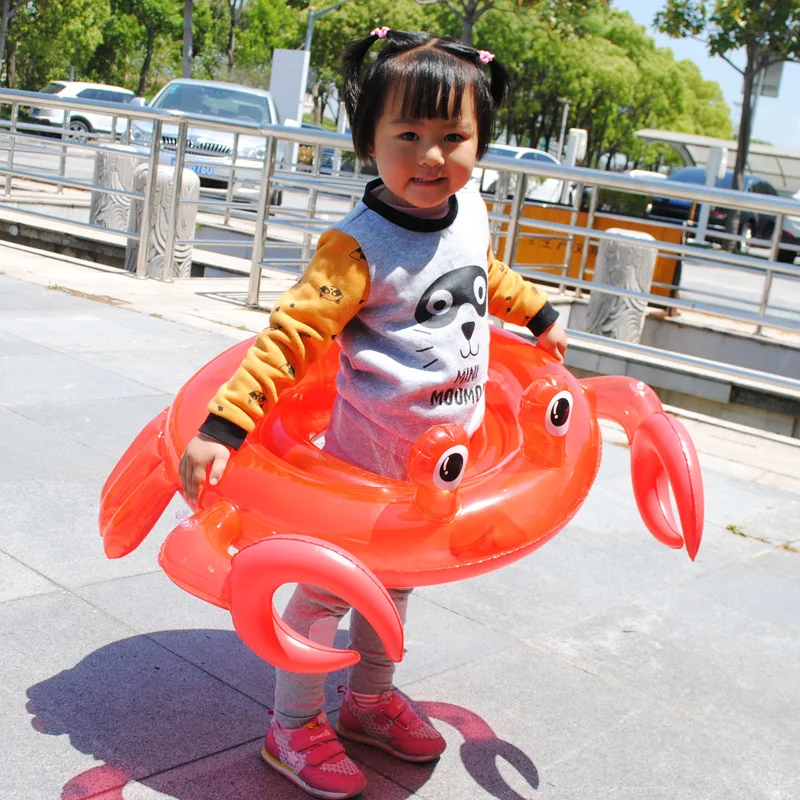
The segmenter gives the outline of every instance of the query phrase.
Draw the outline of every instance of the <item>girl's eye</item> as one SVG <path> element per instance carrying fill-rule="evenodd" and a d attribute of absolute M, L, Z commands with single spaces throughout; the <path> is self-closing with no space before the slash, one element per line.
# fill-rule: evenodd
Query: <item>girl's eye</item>
<path fill-rule="evenodd" d="M 461 142 L 465 140 L 465 137 L 461 134 L 455 133 L 446 135 L 446 141 L 455 142 Z"/>
<path fill-rule="evenodd" d="M 417 134 L 411 131 L 407 131 L 400 134 L 400 138 L 405 141 L 414 141 L 418 138 Z"/>

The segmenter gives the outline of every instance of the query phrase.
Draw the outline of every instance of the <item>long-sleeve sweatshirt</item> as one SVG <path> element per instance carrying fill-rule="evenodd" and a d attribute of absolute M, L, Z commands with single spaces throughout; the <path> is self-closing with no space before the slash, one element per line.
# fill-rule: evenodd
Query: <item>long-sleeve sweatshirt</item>
<path fill-rule="evenodd" d="M 315 254 L 300 280 L 282 296 L 270 315 L 269 326 L 259 335 L 233 377 L 223 385 L 209 405 L 209 416 L 200 431 L 236 449 L 277 401 L 281 392 L 302 378 L 309 366 L 325 354 L 335 339 L 342 348 L 336 390 L 351 414 L 386 442 L 409 443 L 434 424 L 455 422 L 471 435 L 481 423 L 484 411 L 484 388 L 488 375 L 489 314 L 528 328 L 537 336 L 551 326 L 558 315 L 541 290 L 495 258 L 490 247 L 487 211 L 480 194 L 469 186 L 450 198 L 448 214 L 441 218 L 418 218 L 386 204 L 373 194 L 382 185 L 379 179 L 368 184 L 362 201 L 340 222 L 321 236 Z"/>

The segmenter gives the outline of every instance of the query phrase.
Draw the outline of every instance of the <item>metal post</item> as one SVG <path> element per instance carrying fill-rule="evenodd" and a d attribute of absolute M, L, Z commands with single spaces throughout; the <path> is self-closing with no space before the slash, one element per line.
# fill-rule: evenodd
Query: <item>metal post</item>
<path fill-rule="evenodd" d="M 309 223 L 315 219 L 318 193 L 315 183 L 309 191 L 308 201 L 307 206 Z M 322 149 L 321 145 L 314 146 L 311 177 L 317 180 L 320 176 Z M 302 257 L 305 260 L 310 260 L 311 252 L 312 231 L 308 229 L 304 234 L 303 242 Z"/>
<path fill-rule="evenodd" d="M 599 201 L 600 187 L 594 185 L 586 224 L 587 234 L 584 238 L 584 249 L 582 253 L 578 276 L 578 280 L 583 280 L 588 259 L 590 243 L 590 236 L 589 231 L 592 231 L 597 206 Z M 582 287 L 578 286 L 576 290 L 576 298 L 580 298 L 583 292 Z"/>
<path fill-rule="evenodd" d="M 505 261 L 513 269 L 519 235 L 519 230 L 520 226 L 519 222 L 522 206 L 523 208 L 527 179 L 527 174 L 520 172 L 517 178 L 517 190 L 514 195 L 512 202 L 511 214 L 506 234 L 507 250 L 504 254 Z"/>
<path fill-rule="evenodd" d="M 570 104 L 568 98 L 558 98 L 564 103 L 557 152 L 557 157 L 560 163 L 562 155 L 569 109 Z"/>
<path fill-rule="evenodd" d="M 136 274 L 138 278 L 145 278 L 147 270 L 147 252 L 150 234 L 150 213 L 155 198 L 157 173 L 161 144 L 162 120 L 156 120 L 153 125 L 150 156 L 148 164 L 148 177 L 143 199 L 141 229 L 137 257 Z"/>
<path fill-rule="evenodd" d="M 759 308 L 759 316 L 764 317 L 767 311 L 774 273 L 771 267 L 766 267 L 764 282 Z M 783 227 L 784 215 L 778 215 L 775 221 L 775 225 L 771 241 L 769 258 L 771 262 L 776 261 L 778 256 Z M 763 330 L 763 325 L 759 324 L 756 328 L 755 335 L 761 335 Z"/>
<path fill-rule="evenodd" d="M 62 122 L 61 153 L 59 164 L 59 174 L 61 177 L 65 177 L 66 165 L 66 155 L 68 136 L 68 127 L 69 109 L 65 109 Z M 57 186 L 57 194 L 63 194 L 63 185 L 59 183 Z"/>
<path fill-rule="evenodd" d="M 239 133 L 234 133 L 231 168 L 226 195 L 226 207 L 224 217 L 224 225 L 229 225 L 231 216 L 231 206 L 233 194 L 235 171 L 235 166 L 238 153 Z"/>
<path fill-rule="evenodd" d="M 275 136 L 269 136 L 265 157 L 265 161 L 260 183 L 259 202 L 255 230 L 249 282 L 247 304 L 252 307 L 258 307 L 263 253 L 267 227 L 268 212 L 271 189 L 271 178 L 275 163 L 277 140 Z"/>
<path fill-rule="evenodd" d="M 5 190 L 5 196 L 9 197 L 11 193 L 13 179 L 10 173 L 14 167 L 15 146 L 16 138 L 15 134 L 17 130 L 18 110 L 18 105 L 13 102 L 11 114 L 10 129 L 11 134 L 10 139 L 7 166 L 9 173 L 6 177 Z"/>
<path fill-rule="evenodd" d="M 577 223 L 581 202 L 584 187 L 584 183 L 579 182 L 575 184 L 573 203 L 573 209 L 570 220 L 570 226 L 575 226 Z M 564 262 L 562 266 L 562 275 L 568 275 L 569 267 L 571 261 L 574 242 L 574 235 L 570 233 L 568 236 L 565 252 Z M 563 293 L 566 288 L 562 283 L 559 287 L 559 293 Z"/>
<path fill-rule="evenodd" d="M 172 282 L 172 269 L 174 258 L 175 242 L 178 216 L 180 208 L 180 201 L 182 182 L 182 174 L 185 157 L 185 151 L 188 135 L 188 121 L 182 121 L 179 125 L 174 168 L 173 191 L 171 202 L 164 256 L 162 280 L 166 282 Z"/>

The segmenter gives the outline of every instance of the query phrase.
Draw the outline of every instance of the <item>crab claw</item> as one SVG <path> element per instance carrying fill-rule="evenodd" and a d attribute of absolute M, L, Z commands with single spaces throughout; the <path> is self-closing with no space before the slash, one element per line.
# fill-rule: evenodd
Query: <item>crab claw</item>
<path fill-rule="evenodd" d="M 704 497 L 701 473 L 696 452 L 689 433 L 678 419 L 664 412 L 656 412 L 646 418 L 635 432 L 631 442 L 631 464 L 634 495 L 643 520 L 655 539 L 678 550 L 685 544 L 689 557 L 694 560 L 701 541 L 704 516 Z M 674 497 L 681 523 L 682 535 L 674 519 L 670 502 L 670 486 Z"/>
<path fill-rule="evenodd" d="M 124 454 L 105 483 L 101 494 L 99 524 L 106 555 L 110 558 L 119 558 L 133 551 L 144 539 L 158 520 L 178 488 L 177 483 L 168 476 L 163 449 L 163 434 L 167 409 L 152 420 L 140 433 Z"/>
<path fill-rule="evenodd" d="M 350 649 L 344 651 L 319 644 L 297 634 L 286 625 L 274 608 L 273 599 L 275 592 L 282 584 L 296 582 L 309 584 L 328 589 L 357 609 L 365 616 L 383 642 L 387 654 L 395 663 L 402 660 L 404 639 L 402 624 L 396 608 L 384 586 L 368 568 L 344 550 L 316 539 L 295 535 L 278 535 L 260 541 L 244 549 L 233 557 L 230 581 L 230 609 L 235 628 L 243 640 L 257 654 L 276 667 L 294 672 L 315 674 L 333 671 L 350 666 L 359 660 L 359 655 Z"/>

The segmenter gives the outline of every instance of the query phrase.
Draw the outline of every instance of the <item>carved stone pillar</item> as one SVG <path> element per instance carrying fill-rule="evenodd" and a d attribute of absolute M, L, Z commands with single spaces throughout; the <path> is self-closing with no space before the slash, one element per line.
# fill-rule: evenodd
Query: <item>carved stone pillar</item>
<path fill-rule="evenodd" d="M 132 191 L 134 171 L 138 160 L 132 149 L 121 146 L 112 150 L 104 150 L 96 153 L 93 183 L 113 189 Z M 127 230 L 131 200 L 128 196 L 96 191 L 92 191 L 90 209 L 90 223 L 100 227 L 123 231 Z"/>
<path fill-rule="evenodd" d="M 154 200 L 149 216 L 150 230 L 148 240 L 146 277 L 162 279 L 167 242 L 175 173 L 174 168 L 161 165 L 157 170 Z M 197 209 L 197 204 L 185 204 L 199 199 L 200 187 L 199 177 L 191 170 L 183 169 L 181 185 L 181 203 L 178 209 L 175 239 L 194 238 Z M 190 277 L 192 246 L 187 244 L 176 244 L 172 264 L 172 278 Z M 130 206 L 129 230 L 142 232 L 143 200 L 135 199 Z M 149 164 L 142 164 L 134 171 L 133 191 L 145 193 L 149 171 Z M 130 239 L 126 248 L 125 269 L 136 273 L 139 242 Z"/>
<path fill-rule="evenodd" d="M 595 265 L 594 282 L 619 287 L 627 290 L 647 293 L 650 289 L 657 256 L 657 247 L 653 236 L 643 232 L 621 229 L 608 229 L 608 233 L 625 236 L 627 240 L 601 240 Z M 647 302 L 643 299 L 608 294 L 592 290 L 588 307 L 586 327 L 587 332 L 629 342 L 636 342 L 640 340 L 646 314 Z"/>

